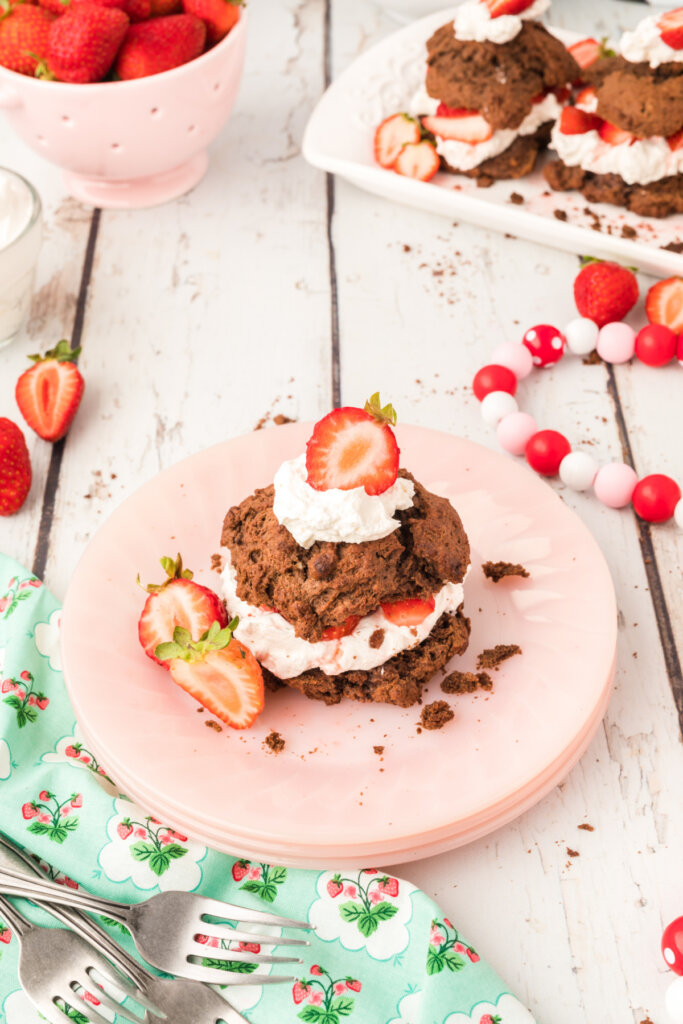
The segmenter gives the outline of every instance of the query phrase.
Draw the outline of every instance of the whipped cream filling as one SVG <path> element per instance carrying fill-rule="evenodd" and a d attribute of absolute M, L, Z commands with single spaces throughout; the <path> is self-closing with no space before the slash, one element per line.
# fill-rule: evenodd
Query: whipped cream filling
<path fill-rule="evenodd" d="M 543 100 L 533 105 L 529 113 L 516 129 L 501 129 L 494 131 L 490 139 L 474 144 L 443 138 L 437 135 L 436 150 L 452 168 L 463 171 L 471 170 L 485 161 L 502 153 L 514 142 L 517 137 L 534 134 L 541 125 L 557 119 L 560 115 L 562 106 L 553 92 L 546 94 Z M 412 116 L 427 115 L 435 115 L 440 101 L 431 97 L 423 87 L 412 100 L 409 111 Z"/>
<path fill-rule="evenodd" d="M 502 15 L 498 17 L 491 17 L 491 11 L 483 0 L 466 0 L 457 9 L 453 19 L 455 36 L 458 40 L 483 42 L 488 41 L 499 44 L 508 42 L 517 36 L 522 29 L 524 20 L 540 18 L 550 7 L 550 0 L 535 0 L 528 8 L 516 15 Z"/>
<path fill-rule="evenodd" d="M 22 233 L 29 223 L 32 215 L 33 207 L 33 199 L 30 191 L 24 182 L 19 178 L 0 169 L 0 250 L 6 248 Z"/>
<path fill-rule="evenodd" d="M 604 141 L 595 129 L 581 134 L 569 135 L 561 133 L 558 122 L 553 128 L 550 145 L 567 166 L 578 166 L 585 170 L 598 174 L 617 174 L 629 185 L 639 184 L 644 185 L 683 172 L 683 149 L 672 151 L 664 137 L 655 137 L 614 145 Z"/>
<path fill-rule="evenodd" d="M 416 626 L 400 626 L 388 621 L 381 609 L 362 618 L 352 633 L 338 640 L 309 642 L 297 636 L 293 627 L 281 614 L 252 606 L 237 596 L 237 578 L 228 549 L 223 548 L 224 565 L 221 575 L 223 593 L 230 617 L 239 616 L 236 637 L 250 649 L 259 662 L 281 679 L 288 679 L 314 668 L 320 668 L 330 676 L 353 670 L 370 670 L 383 664 L 395 655 L 424 641 L 443 613 L 455 614 L 463 600 L 464 584 L 446 583 L 435 596 L 435 610 Z M 370 638 L 378 630 L 383 630 L 382 643 L 376 648 L 369 645 Z"/>
<path fill-rule="evenodd" d="M 661 30 L 658 23 L 662 16 L 660 12 L 641 21 L 635 29 L 624 33 L 620 43 L 620 53 L 627 61 L 635 63 L 649 63 L 651 68 L 656 68 L 662 64 L 683 61 L 683 50 L 672 48 L 661 39 Z"/>
<path fill-rule="evenodd" d="M 332 542 L 361 543 L 386 537 L 400 526 L 399 521 L 393 517 L 397 511 L 412 507 L 415 488 L 412 481 L 399 477 L 392 486 L 380 495 L 368 495 L 363 487 L 347 490 L 333 489 L 318 491 L 307 484 L 306 458 L 304 453 L 298 457 L 283 463 L 275 474 L 273 511 L 279 523 L 287 528 L 300 547 L 309 548 L 317 541 Z"/>

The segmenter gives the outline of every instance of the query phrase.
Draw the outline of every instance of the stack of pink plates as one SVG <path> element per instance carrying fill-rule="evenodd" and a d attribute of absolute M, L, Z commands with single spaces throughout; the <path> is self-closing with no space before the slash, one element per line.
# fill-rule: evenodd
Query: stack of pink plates
<path fill-rule="evenodd" d="M 250 731 L 206 728 L 209 716 L 173 684 L 168 673 L 145 657 L 137 641 L 137 622 L 144 599 L 134 580 L 158 578 L 160 556 L 180 551 L 200 582 L 216 587 L 219 579 L 209 571 L 211 555 L 219 549 L 222 520 L 228 508 L 271 480 L 281 462 L 302 452 L 312 427 L 296 424 L 256 433 L 215 446 L 163 472 L 122 504 L 89 544 L 71 584 L 63 612 L 62 643 L 66 681 L 84 737 L 124 791 L 158 817 L 213 848 L 249 858 L 296 866 L 363 867 L 421 858 L 462 845 L 503 825 L 530 807 L 562 779 L 585 750 L 606 709 L 614 676 L 617 622 L 614 592 L 605 560 L 589 532 L 546 483 L 515 461 L 459 438 L 416 427 L 397 428 L 403 464 L 429 489 L 448 497 L 460 512 L 472 546 L 472 567 L 465 589 L 465 610 L 473 622 L 469 651 L 452 666 L 473 670 L 478 652 L 498 644 L 518 644 L 523 650 L 495 671 L 493 692 L 450 698 L 456 718 L 439 731 L 417 731 L 419 709 L 345 702 L 331 708 L 287 690 L 267 695 L 266 709 Z M 531 578 L 511 578 L 495 584 L 483 577 L 482 560 L 522 562 Z M 287 746 L 277 756 L 263 745 L 271 729 L 280 732 Z M 424 702 L 444 697 L 434 679 Z"/>

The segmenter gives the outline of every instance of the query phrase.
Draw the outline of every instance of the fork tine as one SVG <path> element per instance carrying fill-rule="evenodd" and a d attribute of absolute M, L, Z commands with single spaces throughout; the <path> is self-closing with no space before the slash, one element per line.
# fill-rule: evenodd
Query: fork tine
<path fill-rule="evenodd" d="M 268 975 L 258 973 L 246 975 L 214 968 L 204 967 L 188 961 L 183 967 L 182 973 L 184 977 L 197 981 L 224 986 L 257 986 L 284 983 L 292 983 L 298 979 L 294 976 Z"/>
<path fill-rule="evenodd" d="M 142 1024 L 142 1018 L 113 998 L 100 986 L 92 975 L 88 972 L 89 984 L 88 991 L 95 996 L 100 1002 L 104 1006 L 122 1018 L 134 1024 Z"/>
<path fill-rule="evenodd" d="M 92 1024 L 112 1024 L 111 1020 L 99 1014 L 92 1004 L 83 1000 L 82 996 L 71 988 L 65 990 L 57 994 L 62 1000 L 72 1008 L 82 1014 L 88 1017 Z M 65 1024 L 68 1019 L 65 1012 L 62 1010 L 61 1024 Z"/>
<path fill-rule="evenodd" d="M 232 1006 L 226 1002 L 225 1005 L 225 1010 L 222 1011 L 222 1019 L 225 1020 L 227 1024 L 251 1024 L 248 1020 Z M 221 1017 L 217 1017 L 216 1020 L 221 1019 Z"/>
<path fill-rule="evenodd" d="M 87 971 L 75 972 L 71 982 L 72 990 L 71 1006 L 75 997 L 78 1001 L 78 1007 L 79 1011 L 91 1017 L 95 1015 L 101 1020 L 108 1020 L 102 1016 L 92 1003 L 84 999 L 85 990 L 94 996 L 103 1006 L 134 1024 L 142 1024 L 141 1018 L 119 1004 L 105 993 Z M 74 986 L 80 986 L 84 991 L 76 991 Z M 97 1024 L 97 1021 L 93 1020 L 93 1024 Z"/>
<path fill-rule="evenodd" d="M 201 896 L 202 907 L 200 911 L 200 917 L 213 916 L 222 919 L 233 920 L 243 923 L 252 923 L 307 930 L 314 930 L 314 926 L 307 922 L 297 921 L 263 911 L 241 907 L 214 899 Z"/>
<path fill-rule="evenodd" d="M 218 949 L 213 947 L 208 947 L 204 944 L 193 942 L 190 955 L 206 958 L 252 964 L 301 964 L 302 960 L 297 957 L 284 957 L 258 953 L 258 954 L 247 951 Z"/>
<path fill-rule="evenodd" d="M 230 941 L 238 941 L 257 943 L 262 945 L 279 946 L 294 946 L 301 947 L 310 946 L 310 942 L 305 939 L 298 939 L 280 936 L 252 933 L 209 922 L 203 922 L 204 934 Z"/>
<path fill-rule="evenodd" d="M 155 1020 L 159 1021 L 159 1010 L 155 1005 L 138 987 L 108 965 L 98 963 L 97 966 L 88 968 L 94 982 L 101 988 L 103 981 L 113 987 L 125 997 L 131 998 L 146 1010 L 151 1012 Z M 98 980 L 98 974 L 102 980 Z"/>

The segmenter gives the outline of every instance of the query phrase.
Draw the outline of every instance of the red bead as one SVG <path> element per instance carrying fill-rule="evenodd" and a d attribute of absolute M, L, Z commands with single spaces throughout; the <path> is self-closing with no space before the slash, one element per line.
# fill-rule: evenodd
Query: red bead
<path fill-rule="evenodd" d="M 563 356 L 566 345 L 566 340 L 563 334 L 554 326 L 543 324 L 528 328 L 523 337 L 522 342 L 530 352 L 535 366 L 548 366 L 554 364 Z"/>
<path fill-rule="evenodd" d="M 636 485 L 632 498 L 633 507 L 637 515 L 644 520 L 651 523 L 659 523 L 669 520 L 673 515 L 677 504 L 681 498 L 681 489 L 674 479 L 662 474 L 652 474 L 641 479 Z"/>
<path fill-rule="evenodd" d="M 637 335 L 635 342 L 635 354 L 641 361 L 647 365 L 655 367 L 666 365 L 675 356 L 678 338 L 674 331 L 664 325 L 656 324 L 650 324 L 642 329 Z"/>
<path fill-rule="evenodd" d="M 558 474 L 561 461 L 572 450 L 569 441 L 559 432 L 552 430 L 544 430 L 534 433 L 527 443 L 525 450 L 525 454 L 528 464 L 539 473 L 545 476 L 554 476 Z"/>
<path fill-rule="evenodd" d="M 672 971 L 679 975 L 683 975 L 683 917 L 679 917 L 669 924 L 663 932 L 661 945 L 662 953 L 667 964 Z"/>
<path fill-rule="evenodd" d="M 478 371 L 473 380 L 473 390 L 476 397 L 481 402 L 490 392 L 503 391 L 515 396 L 517 386 L 517 379 L 514 373 L 507 367 L 496 364 L 489 364 Z"/>
<path fill-rule="evenodd" d="M 677 347 L 676 356 L 679 362 L 683 363 L 683 334 L 679 334 L 677 341 Z"/>

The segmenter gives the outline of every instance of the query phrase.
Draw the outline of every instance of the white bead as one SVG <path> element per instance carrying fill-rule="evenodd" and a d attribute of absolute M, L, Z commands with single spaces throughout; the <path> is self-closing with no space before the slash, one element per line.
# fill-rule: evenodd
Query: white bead
<path fill-rule="evenodd" d="M 671 1020 L 672 1024 L 683 1024 L 683 977 L 678 977 L 672 983 L 667 990 L 665 996 L 665 1006 L 668 1014 Z"/>
<path fill-rule="evenodd" d="M 683 498 L 677 504 L 674 511 L 674 520 L 676 524 L 679 528 L 683 529 Z"/>
<path fill-rule="evenodd" d="M 503 417 L 510 413 L 518 411 L 518 405 L 514 397 L 507 392 L 501 391 L 494 391 L 485 396 L 480 405 L 481 416 L 488 425 L 496 427 Z"/>
<path fill-rule="evenodd" d="M 586 355 L 595 350 L 597 344 L 599 329 L 597 325 L 590 319 L 580 317 L 572 320 L 564 329 L 564 333 L 569 350 L 576 355 Z"/>
<path fill-rule="evenodd" d="M 583 491 L 591 487 L 598 470 L 598 464 L 588 453 L 581 451 L 572 451 L 562 459 L 559 469 L 559 476 L 565 485 L 576 491 Z"/>

